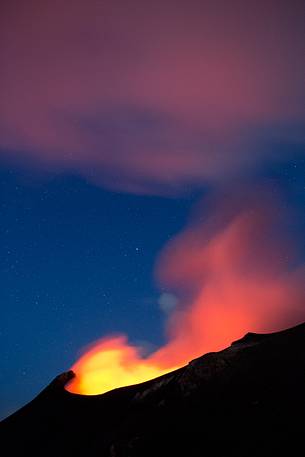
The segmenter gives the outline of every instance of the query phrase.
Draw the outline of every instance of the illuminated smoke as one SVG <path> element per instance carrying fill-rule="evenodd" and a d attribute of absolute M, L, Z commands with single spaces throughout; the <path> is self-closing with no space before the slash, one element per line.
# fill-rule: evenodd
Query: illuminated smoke
<path fill-rule="evenodd" d="M 107 338 L 95 345 L 79 359 L 73 368 L 77 375 L 68 390 L 85 394 L 99 393 L 121 386 L 141 382 L 165 373 L 183 365 L 193 358 L 209 351 L 215 351 L 225 347 L 248 331 L 259 332 L 275 331 L 297 323 L 305 317 L 304 267 L 298 266 L 293 250 L 281 229 L 288 215 L 271 199 L 266 198 L 266 194 L 254 192 L 246 197 L 244 191 L 241 198 L 224 198 L 211 204 L 213 208 L 209 215 L 202 218 L 202 209 L 183 232 L 170 242 L 160 257 L 157 270 L 158 280 L 172 291 L 160 296 L 159 301 L 169 314 L 167 325 L 168 342 L 148 357 L 141 356 L 141 350 L 129 344 L 126 337 Z"/>

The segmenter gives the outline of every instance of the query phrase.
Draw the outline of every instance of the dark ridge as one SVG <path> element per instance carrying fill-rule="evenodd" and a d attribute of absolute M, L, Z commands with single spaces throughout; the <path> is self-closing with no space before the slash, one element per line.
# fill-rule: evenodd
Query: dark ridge
<path fill-rule="evenodd" d="M 305 417 L 305 323 L 283 331 L 269 334 L 248 333 L 223 351 L 206 354 L 192 361 L 185 367 L 141 384 L 117 389 L 101 395 L 87 396 L 72 394 L 65 390 L 65 385 L 75 374 L 70 371 L 59 375 L 35 398 L 27 405 L 0 423 L 1 456 L 20 457 L 62 456 L 111 457 L 205 457 L 268 457 L 305 455 L 304 425 Z"/>
<path fill-rule="evenodd" d="M 245 335 L 245 336 L 240 339 L 233 342 L 232 342 L 231 346 L 246 344 L 254 344 L 258 343 L 267 338 L 271 335 L 269 334 L 260 334 L 249 332 Z"/>

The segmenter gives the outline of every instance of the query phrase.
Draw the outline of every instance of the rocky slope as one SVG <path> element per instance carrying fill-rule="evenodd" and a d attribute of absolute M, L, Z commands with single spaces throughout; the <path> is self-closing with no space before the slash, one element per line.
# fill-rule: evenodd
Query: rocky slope
<path fill-rule="evenodd" d="M 117 389 L 104 395 L 86 396 L 71 394 L 65 390 L 64 386 L 74 373 L 68 372 L 59 376 L 30 403 L 0 424 L 1 456 L 65 456 L 144 457 L 148 456 L 221 457 L 269 457 L 283 455 L 292 456 L 305 455 L 304 427 L 305 423 L 305 323 L 295 327 L 278 333 L 262 335 L 249 334 L 221 352 L 207 354 L 191 362 L 185 367 L 156 379 L 134 386 Z"/>

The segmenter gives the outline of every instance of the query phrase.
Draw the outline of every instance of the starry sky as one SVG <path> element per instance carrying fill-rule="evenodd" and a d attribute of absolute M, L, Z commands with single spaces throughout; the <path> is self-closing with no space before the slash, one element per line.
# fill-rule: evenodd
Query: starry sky
<path fill-rule="evenodd" d="M 196 218 L 204 225 L 210 216 L 214 196 L 226 203 L 237 196 L 249 207 L 248 191 L 255 193 L 260 204 L 271 197 L 282 216 L 280 226 L 273 227 L 274 238 L 280 232 L 293 243 L 293 259 L 285 251 L 278 262 L 285 273 L 297 270 L 297 288 L 301 290 L 304 283 L 305 246 L 304 242 L 305 218 L 305 1 L 237 1 L 118 1 L 76 0 L 72 6 L 63 1 L 5 0 L 1 3 L 0 22 L 0 235 L 0 416 L 4 417 L 30 400 L 58 374 L 70 368 L 83 347 L 106 334 L 121 332 L 128 334 L 130 340 L 153 351 L 165 342 L 169 308 L 178 295 L 181 303 L 196 292 L 182 291 L 160 276 L 160 264 L 168 245 Z M 300 291 L 297 296 L 298 309 L 290 323 L 305 319 L 305 302 Z M 281 321 L 289 323 L 287 307 Z"/>

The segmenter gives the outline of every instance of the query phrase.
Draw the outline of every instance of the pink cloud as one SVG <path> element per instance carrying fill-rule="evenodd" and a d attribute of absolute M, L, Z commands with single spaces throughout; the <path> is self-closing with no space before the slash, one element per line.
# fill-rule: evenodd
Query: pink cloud
<path fill-rule="evenodd" d="M 126 1 L 108 2 L 77 0 L 72 5 L 57 1 L 29 1 L 24 3 L 6 0 L 2 6 L 0 59 L 1 71 L 0 147 L 3 155 L 47 169 L 64 170 L 80 173 L 103 185 L 138 192 L 151 192 L 175 188 L 186 183 L 198 184 L 251 166 L 263 158 L 274 155 L 275 151 L 266 151 L 265 138 L 268 134 L 273 141 L 304 141 L 304 136 L 294 130 L 293 126 L 305 126 L 305 62 L 304 2 L 218 2 Z"/>

